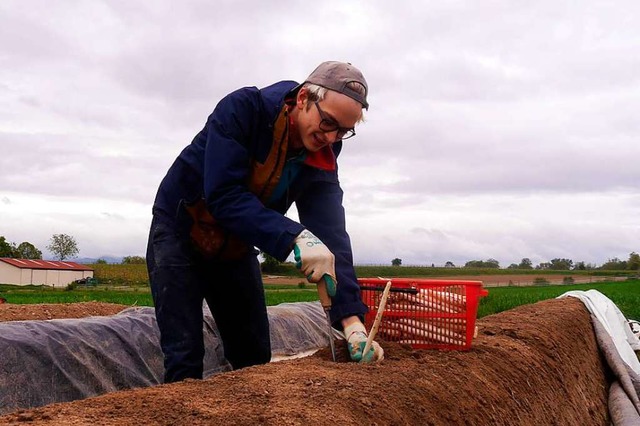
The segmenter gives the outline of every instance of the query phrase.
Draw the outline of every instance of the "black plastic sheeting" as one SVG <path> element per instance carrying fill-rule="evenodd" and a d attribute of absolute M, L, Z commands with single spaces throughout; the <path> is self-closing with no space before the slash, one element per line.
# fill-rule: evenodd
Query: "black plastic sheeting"
<path fill-rule="evenodd" d="M 0 415 L 19 409 L 37 407 L 53 403 L 81 399 L 114 391 L 161 384 L 163 375 L 163 358 L 159 343 L 159 334 L 153 308 L 130 308 L 114 316 L 40 321 L 21 321 L 0 323 Z M 327 346 L 328 342 L 326 317 L 319 302 L 300 302 L 268 307 L 273 356 L 293 355 Z M 232 369 L 223 354 L 223 350 L 215 322 L 205 305 L 205 318 L 204 331 L 206 352 L 204 362 L 205 377 Z"/>

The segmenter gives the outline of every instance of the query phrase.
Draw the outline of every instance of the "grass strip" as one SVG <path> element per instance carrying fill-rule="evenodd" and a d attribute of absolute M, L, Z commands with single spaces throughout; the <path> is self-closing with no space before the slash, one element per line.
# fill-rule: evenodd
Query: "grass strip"
<path fill-rule="evenodd" d="M 489 295 L 480 301 L 478 312 L 478 318 L 511 309 L 515 307 L 557 297 L 568 291 L 585 291 L 593 289 L 598 290 L 614 302 L 627 318 L 640 319 L 640 280 L 634 279 L 617 282 L 606 282 L 570 285 L 539 286 L 521 287 L 505 287 L 489 288 Z"/>
<path fill-rule="evenodd" d="M 640 319 L 640 279 L 632 279 L 624 281 L 591 283 L 587 284 L 519 287 L 499 287 L 489 288 L 489 296 L 480 299 L 478 310 L 478 317 L 482 317 L 543 300 L 554 298 L 568 291 L 594 289 L 600 291 L 614 302 L 627 318 Z M 134 306 L 154 306 L 148 287 L 135 286 L 115 289 L 111 287 L 101 287 L 78 288 L 69 291 L 42 286 L 22 286 L 0 285 L 0 297 L 6 298 L 8 303 L 21 304 L 52 303 L 70 303 L 96 301 Z M 315 286 L 308 285 L 303 288 L 283 285 L 265 285 L 265 297 L 268 306 L 284 303 L 316 301 L 318 298 Z"/>

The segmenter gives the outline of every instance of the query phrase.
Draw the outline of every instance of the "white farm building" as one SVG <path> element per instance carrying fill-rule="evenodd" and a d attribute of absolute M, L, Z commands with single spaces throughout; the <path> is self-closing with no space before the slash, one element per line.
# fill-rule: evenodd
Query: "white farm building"
<path fill-rule="evenodd" d="M 74 262 L 4 258 L 0 258 L 0 284 L 29 285 L 46 285 L 56 287 L 63 287 L 76 280 L 89 277 L 93 277 L 93 269 L 89 267 Z"/>

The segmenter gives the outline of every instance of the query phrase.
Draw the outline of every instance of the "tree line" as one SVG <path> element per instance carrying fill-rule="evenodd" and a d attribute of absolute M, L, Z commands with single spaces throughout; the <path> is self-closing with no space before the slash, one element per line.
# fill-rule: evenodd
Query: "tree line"
<path fill-rule="evenodd" d="M 509 265 L 506 269 L 532 270 L 593 270 L 597 269 L 608 270 L 640 270 L 640 254 L 635 252 L 631 252 L 627 261 L 616 258 L 610 259 L 600 266 L 590 263 L 586 263 L 582 261 L 576 262 L 570 259 L 562 258 L 556 258 L 546 262 L 542 262 L 535 266 L 529 258 L 523 258 L 519 264 L 513 263 Z M 499 269 L 500 265 L 498 260 L 491 258 L 486 260 L 472 260 L 465 263 L 463 267 L 468 268 L 486 268 Z M 401 266 L 403 261 L 397 257 L 391 260 L 392 266 Z M 452 262 L 448 260 L 444 266 L 453 268 L 458 267 Z"/>
<path fill-rule="evenodd" d="M 33 244 L 25 241 L 19 244 L 12 242 L 8 242 L 4 236 L 0 236 L 0 257 L 24 259 L 31 259 L 35 260 L 42 259 L 42 252 Z M 55 257 L 58 260 L 62 261 L 70 258 L 76 256 L 79 252 L 78 246 L 76 240 L 71 236 L 64 234 L 54 234 L 50 239 L 49 243 L 46 247 Z"/>
<path fill-rule="evenodd" d="M 26 241 L 19 244 L 13 243 L 8 242 L 4 236 L 0 236 L 0 257 L 9 258 L 36 259 L 42 259 L 42 252 L 38 249 L 32 244 Z"/>
<path fill-rule="evenodd" d="M 0 257 L 8 258 L 27 259 L 37 260 L 42 259 L 42 251 L 30 242 L 23 242 L 19 244 L 7 241 L 4 236 L 0 236 Z M 54 255 L 56 260 L 63 261 L 76 256 L 79 252 L 78 244 L 74 237 L 66 234 L 53 234 L 46 248 Z M 137 256 L 125 256 L 122 260 L 121 264 L 142 264 L 146 263 L 145 257 Z M 102 259 L 98 259 L 96 263 L 101 264 L 108 263 Z"/>
<path fill-rule="evenodd" d="M 640 254 L 631 251 L 628 260 L 621 260 L 616 257 L 608 260 L 600 266 L 582 261 L 576 262 L 570 259 L 562 258 L 556 258 L 546 262 L 542 262 L 534 266 L 530 258 L 523 258 L 518 264 L 512 263 L 505 269 L 536 270 L 592 270 L 596 269 L 609 270 L 640 270 Z M 0 236 L 0 257 L 27 259 L 42 259 L 42 252 L 32 243 L 25 241 L 20 243 L 8 242 L 4 236 Z M 66 234 L 54 234 L 46 247 L 58 260 L 62 261 L 75 256 L 79 253 L 78 245 L 74 237 Z M 490 258 L 485 260 L 471 260 L 465 263 L 463 267 L 468 268 L 486 268 L 499 269 L 500 265 L 498 260 Z M 277 270 L 280 262 L 263 252 L 264 261 L 262 266 L 264 272 Z M 139 256 L 125 256 L 122 260 L 121 264 L 145 264 L 146 258 Z M 402 266 L 402 259 L 395 258 L 391 260 L 392 266 Z M 444 266 L 452 268 L 457 267 L 453 262 L 447 261 Z M 107 263 L 100 259 L 95 263 Z"/>

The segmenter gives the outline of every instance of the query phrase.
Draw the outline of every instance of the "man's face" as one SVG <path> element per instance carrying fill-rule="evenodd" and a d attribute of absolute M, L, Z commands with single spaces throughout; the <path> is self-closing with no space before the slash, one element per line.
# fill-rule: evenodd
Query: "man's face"
<path fill-rule="evenodd" d="M 362 115 L 362 105 L 348 96 L 334 91 L 328 90 L 323 100 L 314 105 L 308 98 L 306 89 L 301 89 L 298 94 L 296 107 L 300 109 L 297 121 L 297 126 L 302 144 L 308 151 L 315 152 L 340 140 L 345 130 L 354 128 Z M 328 128 L 337 129 L 332 131 L 324 131 Z"/>

